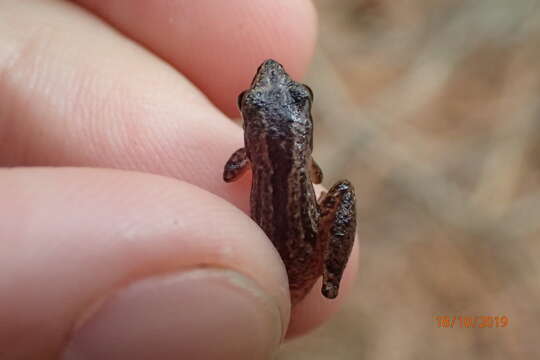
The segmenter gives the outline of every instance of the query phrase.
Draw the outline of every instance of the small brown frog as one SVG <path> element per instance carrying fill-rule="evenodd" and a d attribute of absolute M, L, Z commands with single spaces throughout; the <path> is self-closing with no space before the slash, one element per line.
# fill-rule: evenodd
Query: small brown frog
<path fill-rule="evenodd" d="M 250 202 L 252 219 L 260 226 L 276 247 L 287 270 L 292 303 L 296 304 L 304 298 L 319 277 L 323 275 L 322 295 L 333 300 L 338 294 L 340 281 L 354 243 L 356 223 L 354 188 L 349 181 L 344 180 L 337 183 L 317 201 L 312 183 L 319 184 L 322 180 L 322 171 L 311 156 L 313 145 L 313 124 L 311 113 L 313 94 L 310 88 L 291 79 L 278 62 L 270 59 L 263 62 L 256 74 L 249 89 L 239 94 L 238 103 L 243 119 L 245 147 L 234 152 L 226 164 L 223 176 L 225 182 L 235 181 L 251 167 L 252 173 L 252 182 Z"/>

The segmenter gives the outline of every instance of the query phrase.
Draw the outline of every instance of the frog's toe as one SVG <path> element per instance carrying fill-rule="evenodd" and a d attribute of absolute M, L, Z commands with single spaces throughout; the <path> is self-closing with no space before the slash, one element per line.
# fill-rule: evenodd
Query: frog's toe
<path fill-rule="evenodd" d="M 338 295 L 339 285 L 329 282 L 324 282 L 321 291 L 323 295 L 327 298 L 332 299 L 336 298 Z"/>

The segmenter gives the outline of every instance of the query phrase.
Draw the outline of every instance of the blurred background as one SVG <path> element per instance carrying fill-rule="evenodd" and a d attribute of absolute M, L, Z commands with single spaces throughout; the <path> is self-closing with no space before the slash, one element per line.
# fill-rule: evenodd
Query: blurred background
<path fill-rule="evenodd" d="M 326 187 L 342 177 L 351 179 L 358 190 L 361 263 L 357 284 L 345 307 L 331 322 L 308 336 L 287 343 L 276 358 L 281 359 L 540 359 L 540 306 L 540 221 L 540 2 L 529 0 L 316 0 L 320 21 L 319 47 L 306 83 L 314 89 L 315 157 L 325 172 Z M 460 327 L 459 317 L 506 316 L 509 323 L 504 327 Z M 457 317 L 453 327 L 440 326 L 437 316 Z"/>

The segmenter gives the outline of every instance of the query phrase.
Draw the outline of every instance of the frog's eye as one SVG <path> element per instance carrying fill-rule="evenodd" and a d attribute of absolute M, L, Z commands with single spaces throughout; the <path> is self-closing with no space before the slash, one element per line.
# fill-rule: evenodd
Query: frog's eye
<path fill-rule="evenodd" d="M 309 86 L 305 85 L 304 86 L 307 91 L 308 91 L 310 98 L 311 102 L 313 102 L 314 97 L 312 89 Z"/>
<path fill-rule="evenodd" d="M 313 100 L 313 93 L 309 87 L 305 85 L 301 84 L 296 84 L 290 88 L 290 92 L 295 102 L 295 103 L 300 104 L 311 103 Z"/>
<path fill-rule="evenodd" d="M 246 92 L 247 91 L 245 91 L 241 92 L 238 96 L 237 101 L 237 105 L 240 110 L 241 108 L 241 106 L 243 98 Z"/>

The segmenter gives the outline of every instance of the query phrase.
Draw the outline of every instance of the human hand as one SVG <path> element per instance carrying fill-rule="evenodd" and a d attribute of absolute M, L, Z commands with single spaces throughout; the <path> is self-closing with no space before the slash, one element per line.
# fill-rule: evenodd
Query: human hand
<path fill-rule="evenodd" d="M 232 185 L 221 182 L 221 172 L 229 154 L 242 144 L 242 131 L 222 113 L 235 116 L 236 95 L 247 86 L 260 60 L 274 56 L 298 79 L 311 56 L 315 34 L 315 16 L 310 3 L 301 0 L 281 3 L 260 1 L 183 1 L 81 0 L 76 3 L 48 0 L 32 1 L 0 0 L 0 164 L 22 168 L 1 170 L 0 285 L 0 359 L 75 359 L 263 358 L 272 352 L 288 329 L 289 336 L 310 331 L 335 311 L 340 300 L 323 300 L 318 287 L 293 311 L 291 323 L 286 274 L 278 255 L 260 229 L 246 216 L 249 192 L 249 178 Z M 345 290 L 356 267 L 354 251 L 344 282 Z M 204 97 L 208 96 L 221 112 Z"/>

